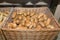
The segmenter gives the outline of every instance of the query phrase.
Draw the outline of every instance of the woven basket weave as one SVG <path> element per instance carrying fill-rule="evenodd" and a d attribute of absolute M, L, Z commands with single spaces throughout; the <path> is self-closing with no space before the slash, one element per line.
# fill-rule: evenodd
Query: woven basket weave
<path fill-rule="evenodd" d="M 1 29 L 0 31 L 0 40 L 5 40 L 4 36 L 3 35 Z"/>
<path fill-rule="evenodd" d="M 57 22 L 53 16 L 50 11 L 47 7 L 43 7 L 33 8 L 21 8 L 17 7 L 13 9 L 18 11 L 19 9 L 20 11 L 23 10 L 27 11 L 28 12 L 29 10 L 29 13 L 32 9 L 32 11 L 38 13 L 42 12 L 46 14 L 47 16 L 48 14 L 48 17 L 52 19 L 51 24 L 55 26 L 55 29 L 41 29 L 40 31 L 34 30 L 24 30 L 26 31 L 18 30 L 14 29 L 2 28 L 2 31 L 5 36 L 6 40 L 54 40 L 54 39 L 58 34 L 60 30 L 59 24 Z M 9 21 L 8 19 L 7 23 Z M 5 27 L 7 26 L 2 26 Z M 11 17 L 10 16 L 10 18 L 11 18 Z"/>

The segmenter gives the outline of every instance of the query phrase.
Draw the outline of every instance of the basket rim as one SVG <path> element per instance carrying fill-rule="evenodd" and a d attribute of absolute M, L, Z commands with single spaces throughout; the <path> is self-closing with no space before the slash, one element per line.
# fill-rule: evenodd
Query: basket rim
<path fill-rule="evenodd" d="M 23 9 L 28 9 L 26 8 L 30 9 L 39 8 L 37 9 L 44 8 L 48 8 L 46 7 L 16 7 L 13 9 L 18 9 L 16 8 Z"/>
<path fill-rule="evenodd" d="M 59 32 L 60 30 L 60 28 L 50 29 L 45 29 L 47 28 L 38 30 L 26 29 L 26 30 L 14 29 L 5 28 L 1 28 L 1 30 L 10 31 L 43 31 L 41 32 L 48 31 L 52 31 L 50 32 L 55 31 Z"/>

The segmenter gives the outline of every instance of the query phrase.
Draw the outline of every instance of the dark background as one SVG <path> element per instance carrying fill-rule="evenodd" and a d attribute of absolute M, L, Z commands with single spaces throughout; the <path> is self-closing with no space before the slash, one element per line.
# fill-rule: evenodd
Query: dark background
<path fill-rule="evenodd" d="M 40 1 L 46 2 L 47 3 L 49 8 L 50 8 L 53 13 L 55 12 L 56 7 L 59 2 L 60 4 L 60 0 L 0 0 L 0 3 L 4 2 L 13 3 L 13 4 L 18 3 L 24 5 L 28 2 L 30 1 L 31 2 L 34 4 L 35 4 Z"/>

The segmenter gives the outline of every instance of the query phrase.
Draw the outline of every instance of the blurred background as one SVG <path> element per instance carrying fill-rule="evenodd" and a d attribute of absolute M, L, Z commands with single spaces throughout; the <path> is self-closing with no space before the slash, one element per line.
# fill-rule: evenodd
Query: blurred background
<path fill-rule="evenodd" d="M 9 3 L 17 4 L 21 4 L 23 7 L 26 3 L 30 2 L 35 5 L 36 3 L 41 2 L 47 3 L 49 8 L 50 8 L 54 15 L 54 13 L 56 8 L 59 3 L 59 0 L 0 0 L 0 3 L 6 2 Z"/>

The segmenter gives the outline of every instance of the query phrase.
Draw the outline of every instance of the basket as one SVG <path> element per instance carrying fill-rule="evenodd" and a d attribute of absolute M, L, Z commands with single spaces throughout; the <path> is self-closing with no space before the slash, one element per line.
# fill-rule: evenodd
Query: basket
<path fill-rule="evenodd" d="M 5 36 L 6 40 L 54 40 L 54 39 L 58 34 L 60 30 L 59 24 L 58 23 L 53 16 L 49 9 L 50 8 L 45 7 L 41 7 L 33 8 L 23 8 L 17 7 L 13 9 L 18 11 L 19 9 L 19 11 L 24 10 L 28 12 L 29 10 L 29 13 L 32 9 L 32 11 L 37 13 L 44 12 L 47 16 L 48 14 L 48 17 L 52 19 L 51 24 L 52 24 L 57 28 L 51 29 L 41 29 L 40 31 L 34 30 L 25 30 L 25 31 L 13 29 L 4 28 L 7 26 L 3 26 L 2 31 Z M 9 19 L 7 22 L 10 21 Z M 11 17 L 10 16 L 10 18 L 11 18 Z"/>
<path fill-rule="evenodd" d="M 7 21 L 9 19 L 7 18 L 10 14 L 8 14 L 8 16 L 3 20 L 2 23 L 0 24 L 0 40 L 5 40 L 5 38 L 1 29 L 3 24 L 4 25 L 5 21 Z M 1 12 L 7 12 L 7 13 L 10 12 L 10 9 L 11 9 L 10 7 L 2 7 L 0 9 Z M 7 11 L 9 11 L 7 12 Z"/>

